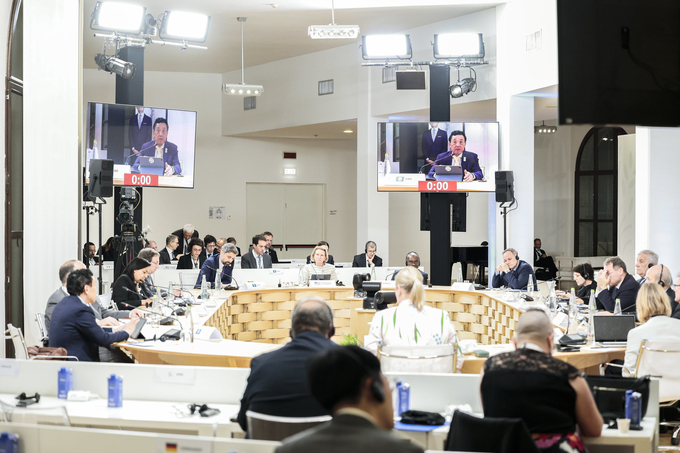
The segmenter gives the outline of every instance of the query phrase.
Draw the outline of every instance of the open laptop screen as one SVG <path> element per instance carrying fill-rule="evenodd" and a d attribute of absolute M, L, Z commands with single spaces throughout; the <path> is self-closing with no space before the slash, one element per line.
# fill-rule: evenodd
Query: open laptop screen
<path fill-rule="evenodd" d="M 635 327 L 635 315 L 629 314 L 631 315 L 609 316 L 593 316 L 595 342 L 623 342 L 627 341 L 628 332 Z"/>

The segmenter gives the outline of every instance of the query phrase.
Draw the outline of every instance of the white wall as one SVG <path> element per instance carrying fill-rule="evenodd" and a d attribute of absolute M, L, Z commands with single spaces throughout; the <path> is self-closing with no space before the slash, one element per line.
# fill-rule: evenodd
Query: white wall
<path fill-rule="evenodd" d="M 79 0 L 55 0 L 47 2 L 38 0 L 25 0 L 24 7 L 24 155 L 24 297 L 25 334 L 28 344 L 37 344 L 40 337 L 33 313 L 44 311 L 46 301 L 56 287 L 49 283 L 57 280 L 57 268 L 54 263 L 62 263 L 72 258 L 77 251 L 80 178 L 77 153 L 79 132 L 78 123 L 74 118 L 79 118 L 81 113 L 79 104 L 81 63 L 79 55 L 80 5 Z M 50 42 L 50 48 L 59 50 L 58 52 L 46 51 L 45 42 Z M 38 257 L 42 265 L 36 266 L 33 257 Z M 35 121 L 49 115 L 50 121 Z"/>

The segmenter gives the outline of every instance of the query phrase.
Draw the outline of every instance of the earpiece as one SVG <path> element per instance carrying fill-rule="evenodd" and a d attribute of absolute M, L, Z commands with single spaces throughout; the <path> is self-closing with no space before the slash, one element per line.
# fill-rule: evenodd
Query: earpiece
<path fill-rule="evenodd" d="M 519 260 L 519 256 L 517 253 L 515 256 L 516 261 L 517 260 Z"/>
<path fill-rule="evenodd" d="M 589 276 L 590 275 L 586 272 L 584 272 L 583 276 L 584 280 L 588 280 Z"/>
<path fill-rule="evenodd" d="M 663 277 L 664 266 L 665 265 L 661 264 L 662 268 L 660 273 L 659 278 L 658 284 L 663 288 L 665 287 L 665 284 L 662 279 Z"/>
<path fill-rule="evenodd" d="M 648 264 L 648 268 L 652 268 L 654 265 L 655 264 L 649 263 Z"/>

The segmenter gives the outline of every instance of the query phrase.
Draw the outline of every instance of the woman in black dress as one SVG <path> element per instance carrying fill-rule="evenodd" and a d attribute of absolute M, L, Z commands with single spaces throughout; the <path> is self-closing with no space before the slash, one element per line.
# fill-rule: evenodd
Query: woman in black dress
<path fill-rule="evenodd" d="M 127 265 L 123 272 L 113 285 L 112 295 L 112 299 L 118 306 L 120 310 L 135 308 L 143 305 L 146 306 L 152 302 L 152 298 L 145 299 L 141 291 L 140 283 L 147 278 L 149 269 L 151 265 L 148 261 L 142 258 L 136 257 Z"/>

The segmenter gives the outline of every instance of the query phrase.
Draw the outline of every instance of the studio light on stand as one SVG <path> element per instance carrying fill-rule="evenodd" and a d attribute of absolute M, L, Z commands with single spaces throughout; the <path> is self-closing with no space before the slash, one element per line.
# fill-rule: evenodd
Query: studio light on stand
<path fill-rule="evenodd" d="M 476 91 L 477 87 L 476 76 L 476 72 L 470 67 L 470 77 L 460 80 L 460 70 L 458 70 L 458 81 L 453 85 L 449 88 L 450 94 L 452 98 L 459 98 L 470 93 Z"/>
<path fill-rule="evenodd" d="M 106 1 L 96 3 L 91 19 L 90 27 L 94 30 L 98 30 L 113 31 L 121 33 L 125 33 L 138 34 L 142 32 L 143 25 L 143 21 L 146 11 L 145 7 L 132 4 Z"/>
<path fill-rule="evenodd" d="M 409 35 L 391 34 L 393 35 L 368 35 L 362 36 L 362 58 L 365 60 L 383 60 L 388 64 L 391 62 L 410 62 L 412 55 L 412 49 Z"/>
<path fill-rule="evenodd" d="M 247 19 L 246 17 L 237 17 L 237 19 L 241 24 L 241 51 L 242 55 L 241 64 L 241 84 L 223 84 L 223 91 L 226 95 L 245 96 L 260 96 L 264 90 L 263 85 L 245 85 L 244 74 L 244 37 L 243 30 L 244 24 Z"/>
<path fill-rule="evenodd" d="M 311 25 L 308 29 L 308 35 L 313 39 L 354 39 L 358 37 L 360 30 L 359 25 L 339 25 L 335 23 L 334 8 L 334 0 L 332 0 L 332 22 L 328 25 Z"/>
<path fill-rule="evenodd" d="M 485 54 L 485 50 L 483 40 L 483 35 L 480 33 L 448 33 L 444 34 L 434 34 L 433 50 L 434 58 L 438 60 L 454 60 L 458 61 L 462 64 L 481 64 Z"/>

